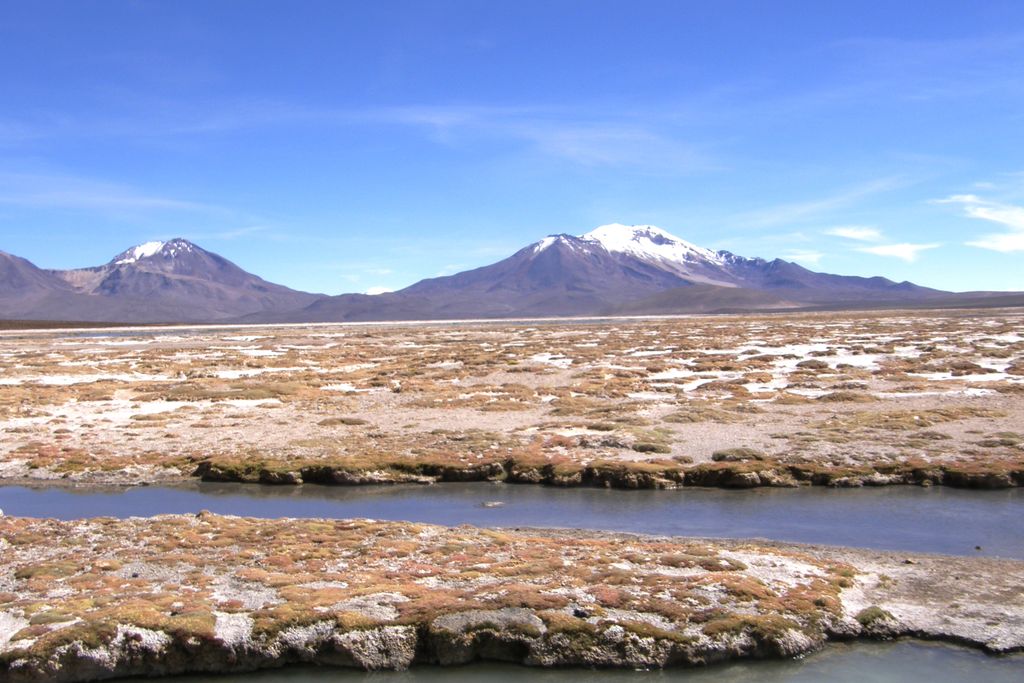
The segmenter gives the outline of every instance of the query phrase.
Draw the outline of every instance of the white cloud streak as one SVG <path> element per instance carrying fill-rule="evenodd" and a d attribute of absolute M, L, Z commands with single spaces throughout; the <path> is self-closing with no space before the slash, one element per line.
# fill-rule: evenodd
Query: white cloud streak
<path fill-rule="evenodd" d="M 469 267 L 469 266 L 462 264 L 446 264 L 438 271 L 435 277 L 443 277 L 455 274 Z"/>
<path fill-rule="evenodd" d="M 924 244 L 906 243 L 897 243 L 895 244 L 881 245 L 866 247 L 859 247 L 857 251 L 885 257 L 893 257 L 911 263 L 916 261 L 920 252 L 940 247 L 942 243 L 928 243 Z"/>
<path fill-rule="evenodd" d="M 650 114 L 640 117 L 628 113 L 586 112 L 570 107 L 503 107 L 439 105 L 384 108 L 354 115 L 349 113 L 340 119 L 347 123 L 388 124 L 426 129 L 435 141 L 444 144 L 454 144 L 486 138 L 515 141 L 540 154 L 583 166 L 630 166 L 646 168 L 656 172 L 705 170 L 718 167 L 702 152 L 681 138 L 662 117 Z"/>
<path fill-rule="evenodd" d="M 972 194 L 958 194 L 933 202 L 939 204 L 950 204 L 959 205 L 963 211 L 963 215 L 969 218 L 990 222 L 1004 227 L 1006 232 L 985 234 L 965 243 L 968 246 L 1004 253 L 1008 253 L 1024 251 L 1024 207 L 987 200 Z"/>
<path fill-rule="evenodd" d="M 438 144 L 453 146 L 478 143 L 482 139 L 497 140 L 520 145 L 527 151 L 581 166 L 632 166 L 658 173 L 716 169 L 721 165 L 709 158 L 701 145 L 694 144 L 683 135 L 668 114 L 671 108 L 638 112 L 570 106 L 501 106 L 462 104 L 414 105 L 384 107 L 338 108 L 295 105 L 283 101 L 224 101 L 213 111 L 192 107 L 167 108 L 166 103 L 144 117 L 146 126 L 134 119 L 112 116 L 102 120 L 63 120 L 58 124 L 39 124 L 36 129 L 0 119 L 0 145 L 54 136 L 110 137 L 152 139 L 258 130 L 267 127 L 315 126 L 327 129 L 384 126 L 413 129 Z"/>
<path fill-rule="evenodd" d="M 839 226 L 826 230 L 825 234 L 839 237 L 850 240 L 871 242 L 883 240 L 883 235 L 878 229 L 867 226 Z"/>
<path fill-rule="evenodd" d="M 772 206 L 742 213 L 734 217 L 733 221 L 748 227 L 772 227 L 816 220 L 837 210 L 847 207 L 873 195 L 894 190 L 906 185 L 907 181 L 900 177 L 886 177 L 869 181 L 846 189 L 829 196 L 818 199 Z"/>
<path fill-rule="evenodd" d="M 199 240 L 210 240 L 229 241 L 251 236 L 255 234 L 266 233 L 271 229 L 267 226 L 261 225 L 252 225 L 238 228 L 207 232 L 187 232 L 184 236 L 194 241 Z"/>
<path fill-rule="evenodd" d="M 805 250 L 793 250 L 783 256 L 783 258 L 789 260 L 813 266 L 817 266 L 825 255 L 820 252 Z"/>
<path fill-rule="evenodd" d="M 1005 253 L 1018 252 L 1024 251 L 1024 233 L 996 233 L 981 236 L 979 239 L 964 243 L 969 246 Z"/>

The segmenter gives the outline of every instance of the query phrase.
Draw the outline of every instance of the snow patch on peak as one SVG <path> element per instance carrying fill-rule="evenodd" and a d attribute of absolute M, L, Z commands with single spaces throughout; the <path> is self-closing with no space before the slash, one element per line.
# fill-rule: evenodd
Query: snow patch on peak
<path fill-rule="evenodd" d="M 565 234 L 558 234 L 554 235 L 550 235 L 535 243 L 532 253 L 534 255 L 541 253 L 556 243 L 574 250 L 577 248 L 576 242 L 578 238 Z"/>
<path fill-rule="evenodd" d="M 184 253 L 192 253 L 194 245 L 186 240 L 179 238 L 175 238 L 165 244 L 161 251 L 165 256 L 174 257 Z"/>
<path fill-rule="evenodd" d="M 152 256 L 160 252 L 166 243 L 161 241 L 150 241 L 134 247 L 122 253 L 115 261 L 116 264 L 123 264 L 134 263 L 140 259 Z"/>
<path fill-rule="evenodd" d="M 542 252 L 548 248 L 558 240 L 558 236 L 549 236 L 544 238 L 535 244 L 533 252 L 535 254 Z"/>
<path fill-rule="evenodd" d="M 724 258 L 720 253 L 692 244 L 653 225 L 639 225 L 629 226 L 616 223 L 601 226 L 581 236 L 583 240 L 598 243 L 610 252 L 625 252 L 642 258 L 678 262 L 703 260 L 722 265 Z"/>
<path fill-rule="evenodd" d="M 162 241 L 150 241 L 131 248 L 115 257 L 114 264 L 118 265 L 135 263 L 141 259 L 155 256 L 161 254 L 170 259 L 184 253 L 189 253 L 193 251 L 193 245 L 186 240 L 178 238 L 166 242 Z"/>

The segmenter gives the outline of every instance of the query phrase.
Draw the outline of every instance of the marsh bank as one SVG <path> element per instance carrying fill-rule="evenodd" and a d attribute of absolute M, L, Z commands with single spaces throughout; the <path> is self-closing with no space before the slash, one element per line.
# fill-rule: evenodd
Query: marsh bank
<path fill-rule="evenodd" d="M 493 660 L 547 667 L 655 668 L 714 664 L 737 659 L 789 658 L 817 651 L 830 641 L 908 636 L 969 644 L 998 654 L 1024 650 L 1024 563 L 1015 560 L 931 555 L 757 541 L 688 539 L 597 531 L 542 529 L 502 530 L 359 520 L 242 518 L 203 514 L 67 520 L 1 517 L 0 669 L 13 681 L 82 681 L 115 676 L 244 671 L 300 664 L 321 664 L 373 670 L 404 669 L 414 664 L 454 665 Z"/>

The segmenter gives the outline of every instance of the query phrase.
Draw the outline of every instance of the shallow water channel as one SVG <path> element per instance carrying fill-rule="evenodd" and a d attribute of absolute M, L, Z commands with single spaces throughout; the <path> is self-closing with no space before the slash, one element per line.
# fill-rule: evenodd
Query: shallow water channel
<path fill-rule="evenodd" d="M 894 487 L 851 489 L 763 489 L 740 491 L 701 489 L 630 491 L 579 488 L 565 489 L 486 483 L 358 487 L 270 486 L 197 482 L 173 487 L 140 487 L 125 489 L 0 487 L 0 508 L 10 515 L 69 519 L 93 516 L 125 517 L 210 510 L 217 513 L 261 517 L 362 517 L 385 520 L 402 520 L 450 525 L 567 527 L 684 536 L 752 538 L 920 552 L 1024 558 L 1024 490 L 973 491 L 944 488 Z"/>
<path fill-rule="evenodd" d="M 177 683 L 296 683 L 300 681 L 350 683 L 467 683 L 479 681 L 490 683 L 512 683 L 528 679 L 531 683 L 793 683 L 877 683 L 890 682 L 923 683 L 961 683 L 966 680 L 993 683 L 1018 683 L 1024 673 L 1024 655 L 993 657 L 963 648 L 937 644 L 906 641 L 880 644 L 837 644 L 802 659 L 783 661 L 755 661 L 713 666 L 705 669 L 674 669 L 642 672 L 628 671 L 554 670 L 532 669 L 513 665 L 483 664 L 446 668 L 424 666 L 401 672 L 368 673 L 339 669 L 294 668 L 226 676 L 188 676 L 171 679 Z M 137 683 L 154 679 L 127 679 Z"/>

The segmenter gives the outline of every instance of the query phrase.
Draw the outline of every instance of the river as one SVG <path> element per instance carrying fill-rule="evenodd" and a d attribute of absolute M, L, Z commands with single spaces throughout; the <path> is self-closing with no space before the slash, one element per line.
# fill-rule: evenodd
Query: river
<path fill-rule="evenodd" d="M 69 519 L 92 516 L 126 517 L 208 510 L 217 513 L 261 517 L 361 517 L 385 520 L 403 520 L 448 525 L 569 527 L 681 536 L 752 538 L 918 552 L 1024 558 L 1024 490 L 977 491 L 945 488 L 893 487 L 853 489 L 762 489 L 743 491 L 700 489 L 626 491 L 582 488 L 564 489 L 489 483 L 357 487 L 297 486 L 270 486 L 197 482 L 173 487 L 138 487 L 126 489 L 0 487 L 0 509 L 11 515 Z"/>

